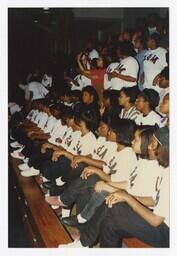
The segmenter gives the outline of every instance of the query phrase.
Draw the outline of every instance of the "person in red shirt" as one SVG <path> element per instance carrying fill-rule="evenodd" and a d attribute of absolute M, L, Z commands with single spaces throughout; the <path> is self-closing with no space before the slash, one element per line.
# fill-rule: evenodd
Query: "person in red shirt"
<path fill-rule="evenodd" d="M 97 92 L 99 97 L 100 103 L 102 103 L 103 95 L 104 86 L 103 88 L 104 81 L 104 77 L 106 70 L 106 60 L 101 56 L 97 59 L 93 59 L 91 64 L 91 68 L 90 70 L 86 68 L 83 64 L 83 53 L 79 53 L 77 57 L 77 61 L 81 74 L 82 74 L 92 80 L 91 81 L 91 82 Z"/>

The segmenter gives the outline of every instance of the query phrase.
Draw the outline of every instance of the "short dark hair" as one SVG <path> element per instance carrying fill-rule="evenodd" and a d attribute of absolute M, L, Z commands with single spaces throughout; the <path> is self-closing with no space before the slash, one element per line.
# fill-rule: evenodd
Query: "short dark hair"
<path fill-rule="evenodd" d="M 143 90 L 140 94 L 140 96 L 142 96 L 146 102 L 147 101 L 149 103 L 149 107 L 152 111 L 153 110 L 158 106 L 160 98 L 158 92 L 152 89 L 147 89 L 147 88 Z"/>
<path fill-rule="evenodd" d="M 167 167 L 169 166 L 169 150 L 165 147 L 164 146 L 159 144 L 157 150 L 157 159 L 159 163 L 159 165 L 160 165 L 166 168 Z"/>
<path fill-rule="evenodd" d="M 119 144 L 130 147 L 134 138 L 135 126 L 136 128 L 134 121 L 126 119 L 122 119 L 115 117 L 113 117 L 111 121 L 110 127 L 111 127 L 116 134 L 117 136 L 116 140 Z"/>
<path fill-rule="evenodd" d="M 87 86 L 83 88 L 82 93 L 85 92 L 87 92 L 94 97 L 94 98 L 95 99 L 92 101 L 97 103 L 99 99 L 98 95 L 96 91 L 93 86 Z"/>
<path fill-rule="evenodd" d="M 75 123 L 78 124 L 82 121 L 84 122 L 87 128 L 88 129 L 93 132 L 95 132 L 96 131 L 98 127 L 96 118 L 95 119 L 95 114 L 93 110 L 89 110 L 81 113 L 75 113 L 74 118 Z"/>
<path fill-rule="evenodd" d="M 128 56 L 132 56 L 133 58 L 136 54 L 136 53 L 134 49 L 133 44 L 130 42 L 125 41 L 123 42 L 119 43 L 117 48 L 119 48 L 123 55 Z"/>
<path fill-rule="evenodd" d="M 140 145 L 141 151 L 141 158 L 146 159 L 150 159 L 148 147 L 151 143 L 154 132 L 154 130 L 153 126 L 137 126 L 137 130 L 141 131 L 140 132 L 141 142 L 141 147 Z"/>
<path fill-rule="evenodd" d="M 157 33 L 154 33 L 148 37 L 153 40 L 154 40 L 157 46 L 159 45 L 161 39 L 161 35 Z"/>
<path fill-rule="evenodd" d="M 79 101 L 81 100 L 82 94 L 80 90 L 74 90 L 72 91 L 71 92 L 71 96 L 76 97 L 80 100 Z"/>
<path fill-rule="evenodd" d="M 122 91 L 126 96 L 130 98 L 129 102 L 134 104 L 138 95 L 140 94 L 140 91 L 137 86 L 132 86 L 134 87 L 123 87 L 120 91 L 120 92 Z"/>

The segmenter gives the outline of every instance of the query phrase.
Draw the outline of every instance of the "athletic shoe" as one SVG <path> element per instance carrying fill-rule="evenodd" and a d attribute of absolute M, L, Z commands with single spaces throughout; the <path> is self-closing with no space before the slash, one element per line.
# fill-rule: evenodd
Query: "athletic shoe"
<path fill-rule="evenodd" d="M 75 240 L 74 242 L 67 244 L 61 244 L 57 247 L 62 248 L 79 248 L 84 247 L 82 248 L 87 248 L 89 247 L 85 247 L 82 245 L 80 240 Z"/>
<path fill-rule="evenodd" d="M 21 152 L 17 152 L 15 151 L 9 154 L 14 158 L 22 160 L 24 160 L 25 157 Z"/>
<path fill-rule="evenodd" d="M 27 170 L 21 172 L 21 175 L 25 177 L 27 177 L 36 176 L 40 174 L 40 171 L 32 167 Z"/>
<path fill-rule="evenodd" d="M 16 148 L 24 146 L 17 141 L 14 142 L 10 143 L 10 145 L 12 148 Z"/>
<path fill-rule="evenodd" d="M 56 184 L 57 186 L 61 186 L 65 184 L 67 182 L 64 182 L 60 179 L 63 177 L 60 177 L 56 179 Z"/>
<path fill-rule="evenodd" d="M 26 146 L 23 146 L 13 151 L 14 152 L 21 152 L 24 148 Z"/>
<path fill-rule="evenodd" d="M 23 164 L 18 165 L 18 168 L 22 171 L 28 170 L 30 168 L 27 163 L 23 163 Z"/>
<path fill-rule="evenodd" d="M 13 140 L 14 140 L 16 139 L 11 136 L 13 135 L 10 135 L 10 139 Z"/>
<path fill-rule="evenodd" d="M 66 207 L 66 205 L 64 205 L 61 201 L 58 196 L 48 196 L 50 197 L 46 197 L 45 200 L 47 203 L 53 206 L 57 206 Z"/>

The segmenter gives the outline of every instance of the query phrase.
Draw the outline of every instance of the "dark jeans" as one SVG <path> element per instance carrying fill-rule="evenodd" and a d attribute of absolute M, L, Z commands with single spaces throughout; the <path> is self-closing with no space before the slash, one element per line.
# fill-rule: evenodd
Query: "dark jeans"
<path fill-rule="evenodd" d="M 65 157 L 63 156 L 61 156 L 56 162 L 49 160 L 43 162 L 41 169 L 40 169 L 43 175 L 43 176 L 52 181 L 56 180 L 57 178 L 62 177 L 62 180 L 66 182 L 70 182 L 75 179 L 79 177 L 86 165 L 82 163 L 80 163 L 78 167 L 73 169 L 71 166 L 71 161 Z"/>
<path fill-rule="evenodd" d="M 97 210 L 91 219 L 87 222 L 79 226 L 80 232 L 80 240 L 83 246 L 87 246 L 92 247 L 100 238 L 100 247 L 105 248 L 109 248 L 122 247 L 122 238 L 135 237 L 144 242 L 154 247 L 169 247 L 169 230 L 168 226 L 164 223 L 157 227 L 153 227 L 150 225 L 137 214 L 125 203 L 120 203 L 112 206 L 114 207 L 110 209 L 104 204 L 97 208 Z"/>
<path fill-rule="evenodd" d="M 60 195 L 60 198 L 63 203 L 68 206 L 73 205 L 71 204 L 76 203 L 76 206 L 77 214 L 81 212 L 84 208 L 87 203 L 90 199 L 94 191 L 94 187 L 96 182 L 100 180 L 100 177 L 96 175 L 90 175 L 87 180 L 82 180 L 84 179 L 79 178 L 71 182 L 68 187 L 64 190 L 64 193 Z"/>
<path fill-rule="evenodd" d="M 159 247 L 157 248 L 165 247 L 169 247 L 169 229 L 167 225 L 163 223 L 157 227 L 154 227 L 149 224 L 135 212 L 125 203 L 120 203 L 115 205 L 107 211 L 107 214 L 101 224 L 100 246 L 104 248 L 122 247 L 122 239 L 129 237 L 135 237 L 144 242 L 154 247 Z"/>
<path fill-rule="evenodd" d="M 94 214 L 97 209 L 105 200 L 106 196 L 110 194 L 110 193 L 106 191 L 101 191 L 103 192 L 93 192 L 93 193 L 90 199 L 81 212 L 82 213 L 80 213 L 83 218 L 87 220 L 91 219 L 91 218 Z"/>
<path fill-rule="evenodd" d="M 47 149 L 45 153 L 41 153 L 41 146 L 37 146 L 34 150 L 32 154 L 29 159 L 28 165 L 31 167 L 33 166 L 35 168 L 40 170 L 42 168 L 43 162 L 48 160 L 52 158 L 53 150 L 51 149 Z"/>

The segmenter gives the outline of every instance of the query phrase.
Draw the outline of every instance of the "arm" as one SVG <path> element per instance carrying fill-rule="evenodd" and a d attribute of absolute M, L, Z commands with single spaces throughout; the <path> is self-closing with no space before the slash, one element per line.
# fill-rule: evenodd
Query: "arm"
<path fill-rule="evenodd" d="M 130 82 L 136 82 L 136 78 L 135 78 L 131 76 L 123 75 L 119 73 L 113 72 L 113 77 L 116 77 L 122 80 Z"/>
<path fill-rule="evenodd" d="M 102 169 L 104 164 L 105 164 L 105 162 L 100 160 L 93 159 L 87 156 L 76 156 L 75 158 L 74 156 L 72 163 L 73 167 L 77 167 L 80 162 L 83 162 L 90 166 L 92 166 Z"/>
<path fill-rule="evenodd" d="M 124 191 L 120 191 L 110 195 L 106 198 L 106 204 L 111 208 L 113 204 L 121 202 L 125 202 L 139 215 L 146 221 L 151 225 L 155 227 L 159 226 L 164 220 L 164 218 L 160 216 L 155 215 L 155 214 L 135 199 L 137 198 L 135 198 Z"/>
<path fill-rule="evenodd" d="M 82 53 L 77 56 L 77 61 L 81 74 L 85 76 L 90 79 L 93 79 L 98 77 L 96 77 L 91 75 L 90 70 L 85 69 L 82 64 L 80 58 L 82 54 Z"/>

